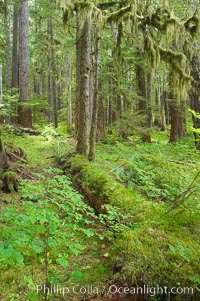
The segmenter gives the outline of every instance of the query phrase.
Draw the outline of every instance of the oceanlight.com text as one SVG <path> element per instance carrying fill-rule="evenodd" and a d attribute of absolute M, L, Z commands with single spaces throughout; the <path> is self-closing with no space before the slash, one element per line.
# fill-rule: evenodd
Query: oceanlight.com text
<path fill-rule="evenodd" d="M 191 287 L 174 287 L 170 288 L 166 286 L 162 287 L 159 286 L 153 287 L 146 285 L 145 285 L 141 287 L 118 287 L 115 285 L 111 285 L 109 288 L 109 294 L 115 294 L 117 293 L 122 295 L 127 294 L 138 295 L 140 294 L 145 295 L 156 296 L 154 295 L 172 294 L 176 295 L 178 294 L 193 295 L 194 293 L 194 289 Z"/>
<path fill-rule="evenodd" d="M 162 287 L 158 286 L 158 285 L 154 287 L 146 285 L 139 287 L 129 287 L 124 286 L 120 287 L 116 285 L 105 286 L 100 288 L 89 284 L 85 286 L 79 285 L 78 284 L 71 287 L 59 285 L 46 286 L 44 285 L 37 285 L 36 288 L 37 293 L 45 293 L 55 295 L 61 295 L 65 296 L 69 294 L 82 295 L 90 295 L 94 294 L 99 295 L 116 295 L 114 294 L 123 295 L 146 295 L 153 296 L 166 294 L 164 295 L 193 295 L 195 290 L 191 287 L 168 287 L 166 286 Z"/>

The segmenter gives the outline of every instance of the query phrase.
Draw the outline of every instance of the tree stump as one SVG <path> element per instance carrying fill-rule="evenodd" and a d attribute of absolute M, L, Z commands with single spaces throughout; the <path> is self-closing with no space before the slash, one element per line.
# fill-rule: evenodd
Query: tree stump
<path fill-rule="evenodd" d="M 11 170 L 10 169 L 8 157 L 6 152 L 3 146 L 1 139 L 0 140 L 0 191 L 2 191 L 8 193 L 13 192 L 17 192 L 18 190 L 18 178 L 16 173 Z"/>

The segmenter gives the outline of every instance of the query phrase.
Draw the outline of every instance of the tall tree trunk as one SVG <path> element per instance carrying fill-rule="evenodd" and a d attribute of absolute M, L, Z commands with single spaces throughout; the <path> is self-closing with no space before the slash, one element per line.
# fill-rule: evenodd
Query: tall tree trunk
<path fill-rule="evenodd" d="M 181 101 L 181 102 L 178 107 L 178 137 L 180 138 L 186 136 L 187 136 L 186 121 L 186 105 L 185 101 Z"/>
<path fill-rule="evenodd" d="M 18 4 L 18 0 L 14 0 L 13 17 L 13 39 L 12 58 L 12 81 L 11 85 L 13 89 L 14 88 L 18 89 L 19 85 L 19 71 L 18 52 L 18 42 L 19 24 L 19 19 Z"/>
<path fill-rule="evenodd" d="M 105 136 L 105 115 L 103 101 L 103 97 L 100 95 L 99 94 L 98 109 L 97 126 L 97 140 L 100 140 L 104 138 Z M 100 91 L 101 84 L 100 82 L 99 85 L 99 89 Z"/>
<path fill-rule="evenodd" d="M 114 85 L 114 95 L 116 95 L 115 99 L 116 107 L 116 108 L 113 120 L 114 121 L 117 119 L 121 119 L 122 115 L 122 103 L 121 90 L 120 92 L 121 86 L 121 78 L 120 78 L 122 70 L 123 63 L 122 59 L 121 50 L 121 46 L 123 34 L 123 24 L 121 21 L 116 28 L 116 26 L 117 25 L 113 24 L 112 29 L 114 34 L 115 46 L 113 52 L 113 68 L 115 80 Z"/>
<path fill-rule="evenodd" d="M 2 66 L 0 63 L 0 104 L 2 104 Z"/>
<path fill-rule="evenodd" d="M 113 93 L 114 95 L 113 91 L 114 83 L 113 85 L 113 80 L 110 76 L 108 83 L 108 93 L 107 97 L 106 114 L 106 126 L 112 127 L 113 121 L 113 104 L 114 100 Z M 108 56 L 113 59 L 113 51 L 110 47 L 108 50 Z M 109 72 L 112 73 L 113 71 L 113 65 L 110 65 L 109 68 Z"/>
<path fill-rule="evenodd" d="M 163 88 L 161 98 L 161 131 L 166 131 L 166 111 L 165 113 L 166 102 L 167 94 L 165 90 L 165 82 L 163 79 Z"/>
<path fill-rule="evenodd" d="M 95 60 L 93 68 L 93 86 L 93 106 L 92 119 L 90 137 L 90 144 L 89 155 L 88 157 L 90 161 L 94 161 L 95 157 L 95 146 L 97 130 L 97 126 L 98 106 L 98 93 L 99 87 L 98 72 L 98 68 L 100 61 L 99 51 L 100 45 L 100 40 L 99 31 L 96 27 L 95 36 L 95 56 L 94 60 Z"/>
<path fill-rule="evenodd" d="M 139 97 L 139 112 L 140 110 L 142 114 L 146 113 L 146 88 L 145 73 L 143 67 L 142 67 L 139 62 L 136 66 L 136 75 L 137 89 L 137 93 Z"/>
<path fill-rule="evenodd" d="M 151 92 L 152 94 L 151 81 L 151 76 L 152 75 L 148 76 L 148 90 L 146 87 L 146 82 L 144 69 L 139 62 L 136 66 L 136 75 L 137 89 L 137 93 L 139 97 L 139 110 L 142 117 L 146 116 L 143 122 L 141 122 L 141 127 L 143 128 L 143 132 L 141 136 L 142 141 L 150 143 L 151 142 L 151 138 L 149 132 L 148 134 L 148 129 L 149 127 L 152 123 L 152 116 L 151 108 L 149 108 L 149 113 L 147 117 L 147 114 L 148 110 L 147 103 L 147 99 L 149 96 L 149 101 L 151 104 L 151 97 L 152 99 Z M 142 54 L 138 54 L 139 56 Z"/>
<path fill-rule="evenodd" d="M 94 79 L 95 75 L 94 74 L 95 70 L 93 70 L 94 62 L 95 58 L 94 57 L 94 53 L 92 53 L 96 50 L 93 50 L 93 45 L 95 37 L 94 38 L 95 33 L 93 31 L 91 27 L 91 33 L 89 39 L 90 37 L 90 68 L 89 85 L 89 104 L 90 122 L 90 129 L 91 131 L 92 123 L 93 108 L 94 92 L 95 87 L 94 89 L 95 82 L 94 84 L 95 77 Z"/>
<path fill-rule="evenodd" d="M 151 70 L 147 75 L 147 110 L 148 120 L 147 124 L 148 128 L 152 128 L 153 119 L 153 115 L 152 98 L 152 75 Z"/>
<path fill-rule="evenodd" d="M 2 66 L 0 63 L 0 106 L 2 103 L 2 93 L 3 95 L 2 86 Z"/>
<path fill-rule="evenodd" d="M 81 69 L 80 71 L 81 57 L 81 42 L 79 29 L 80 23 L 79 25 L 78 11 L 76 20 L 77 24 L 76 37 L 76 92 L 75 109 L 75 139 L 77 139 L 78 135 L 79 117 L 79 112 L 80 108 L 79 108 L 80 90 L 80 75 Z"/>
<path fill-rule="evenodd" d="M 8 1 L 6 0 L 4 6 L 5 4 L 5 25 L 6 43 L 6 90 L 9 90 L 11 86 L 10 75 L 10 23 L 9 10 Z"/>
<path fill-rule="evenodd" d="M 160 79 L 158 74 L 155 74 L 155 105 L 156 103 L 155 116 L 154 125 L 160 127 L 162 127 L 162 107 L 161 103 L 160 86 Z"/>
<path fill-rule="evenodd" d="M 79 41 L 77 44 L 80 48 L 78 52 L 79 57 L 78 62 L 80 63 L 79 68 L 79 76 L 80 74 L 79 84 L 80 86 L 76 88 L 79 89 L 78 93 L 78 119 L 77 142 L 77 152 L 87 157 L 89 148 L 89 127 L 90 123 L 89 114 L 89 87 L 90 65 L 90 48 L 91 50 L 90 43 L 90 27 L 88 21 L 85 21 L 81 30 L 79 34 Z M 78 14 L 80 13 L 82 12 L 78 12 Z"/>
<path fill-rule="evenodd" d="M 72 133 L 72 92 L 71 75 L 71 60 L 70 55 L 67 55 L 67 60 L 66 64 L 67 70 L 67 77 L 66 75 L 67 83 L 68 99 L 68 129 L 67 129 L 70 134 Z"/>
<path fill-rule="evenodd" d="M 151 143 L 151 140 L 150 131 L 152 127 L 153 114 L 152 103 L 152 75 L 150 70 L 147 74 L 147 89 L 146 93 L 147 97 L 146 102 L 146 112 L 147 116 L 146 129 L 146 133 L 143 133 L 142 137 L 142 141 L 144 142 Z"/>
<path fill-rule="evenodd" d="M 200 114 L 200 60 L 198 56 L 196 55 L 194 55 L 191 61 L 191 65 L 192 69 L 191 76 L 193 77 L 192 84 L 192 88 L 190 92 L 190 101 L 191 107 L 196 113 Z M 193 115 L 192 117 L 193 121 L 193 125 L 194 129 L 200 129 L 200 118 L 197 117 Z M 199 134 L 196 132 L 194 132 L 195 145 L 197 150 L 200 150 L 200 134 Z"/>
<path fill-rule="evenodd" d="M 25 127 L 32 127 L 32 116 L 31 109 L 27 106 L 30 99 L 30 85 L 29 62 L 29 19 L 28 0 L 25 0 L 25 1 L 21 3 L 20 12 L 20 31 L 19 64 L 19 94 L 20 92 L 19 101 L 19 113 L 18 120 L 19 124 Z"/>
<path fill-rule="evenodd" d="M 41 94 L 41 81 L 40 83 L 41 75 L 40 64 L 41 64 L 39 60 L 36 60 L 34 63 L 34 83 L 33 87 L 34 89 L 34 93 L 36 96 L 40 96 Z M 38 35 L 38 34 L 41 30 L 41 25 L 40 18 L 36 18 L 35 23 L 35 43 L 37 43 Z M 38 0 L 35 0 L 35 11 L 37 12 L 39 8 L 37 1 Z"/>
<path fill-rule="evenodd" d="M 113 85 L 113 81 L 111 78 L 109 81 L 109 89 L 108 104 L 108 124 L 111 128 L 112 127 L 113 121 L 113 97 L 112 93 Z"/>
<path fill-rule="evenodd" d="M 173 92 L 171 92 L 170 95 L 171 95 L 170 100 L 170 105 L 169 103 L 170 111 L 171 123 L 170 138 L 169 142 L 173 143 L 178 141 L 176 140 L 187 135 L 186 128 L 186 112 L 184 103 L 178 103 L 173 94 Z"/>
<path fill-rule="evenodd" d="M 170 138 L 169 142 L 172 143 L 173 143 L 177 142 L 178 136 L 178 112 L 177 101 L 175 100 L 174 99 L 173 93 L 170 93 L 169 105 L 170 113 L 171 128 L 170 133 Z"/>
<path fill-rule="evenodd" d="M 56 129 L 58 127 L 57 110 L 56 88 L 55 79 L 55 68 L 53 44 L 54 44 L 53 39 L 53 30 L 52 17 L 50 16 L 48 20 L 48 38 L 50 42 L 51 47 L 49 51 L 48 59 L 49 73 L 48 82 L 49 90 L 48 92 L 49 104 L 51 108 L 49 121 L 53 123 Z"/>

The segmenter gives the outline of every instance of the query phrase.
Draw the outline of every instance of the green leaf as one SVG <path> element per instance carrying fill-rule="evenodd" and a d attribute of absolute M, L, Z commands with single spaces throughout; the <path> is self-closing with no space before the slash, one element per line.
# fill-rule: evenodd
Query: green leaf
<path fill-rule="evenodd" d="M 36 253 L 39 254 L 43 252 L 44 250 L 44 248 L 40 245 L 43 244 L 42 240 L 40 244 L 40 241 L 33 241 L 31 245 L 32 250 Z"/>
<path fill-rule="evenodd" d="M 29 290 L 30 289 L 34 289 L 35 287 L 35 282 L 34 284 L 33 280 L 31 276 L 24 276 L 24 282 L 25 280 L 28 285 Z"/>
<path fill-rule="evenodd" d="M 67 259 L 63 256 L 58 258 L 57 257 L 56 262 L 64 268 L 67 268 L 69 265 L 69 263 Z"/>
<path fill-rule="evenodd" d="M 33 301 L 37 301 L 38 299 L 38 295 L 36 291 L 33 291 L 27 294 L 27 296 L 28 300 Z"/>
<path fill-rule="evenodd" d="M 78 271 L 72 271 L 72 276 L 70 277 L 70 281 L 71 281 L 74 282 L 72 281 L 82 282 L 85 278 L 84 274 L 82 272 Z"/>

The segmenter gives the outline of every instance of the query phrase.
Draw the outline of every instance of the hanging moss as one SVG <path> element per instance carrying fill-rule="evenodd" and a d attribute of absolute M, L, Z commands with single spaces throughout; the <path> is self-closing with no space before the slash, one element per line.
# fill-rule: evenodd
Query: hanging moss
<path fill-rule="evenodd" d="M 73 17 L 73 12 L 76 11 L 79 15 L 79 32 L 81 32 L 86 21 L 91 25 L 94 21 L 96 25 L 100 27 L 103 22 L 102 14 L 102 10 L 95 5 L 92 1 L 87 1 L 81 2 L 75 1 L 61 0 L 61 8 L 62 6 L 64 12 L 63 15 L 63 20 L 65 25 L 69 19 Z"/>
<path fill-rule="evenodd" d="M 110 23 L 114 22 L 118 24 L 121 20 L 123 16 L 124 17 L 127 13 L 131 12 L 132 8 L 132 5 L 128 5 L 128 6 L 120 8 L 118 11 L 113 12 L 109 14 L 107 18 L 107 22 Z"/>
<path fill-rule="evenodd" d="M 146 35 L 145 39 L 144 48 L 148 55 L 150 59 L 151 65 L 154 71 L 157 68 L 160 62 L 160 58 L 159 45 L 154 41 L 150 35 Z"/>
<path fill-rule="evenodd" d="M 198 34 L 200 33 L 200 11 L 198 8 L 193 15 L 193 16 L 187 19 L 184 24 L 185 29 L 190 32 L 190 33 L 193 37 Z"/>
<path fill-rule="evenodd" d="M 75 1 L 67 0 L 60 0 L 60 5 L 63 10 L 63 24 L 66 25 L 68 21 L 72 18 L 73 14 L 73 12 L 75 9 Z"/>
<path fill-rule="evenodd" d="M 184 54 L 180 52 L 174 51 L 170 49 L 167 50 L 160 47 L 160 51 L 161 59 L 163 60 L 170 65 L 171 71 L 173 88 L 178 100 L 184 100 L 186 97 L 188 88 L 192 79 L 190 75 L 189 64 L 187 60 L 187 58 Z"/>

